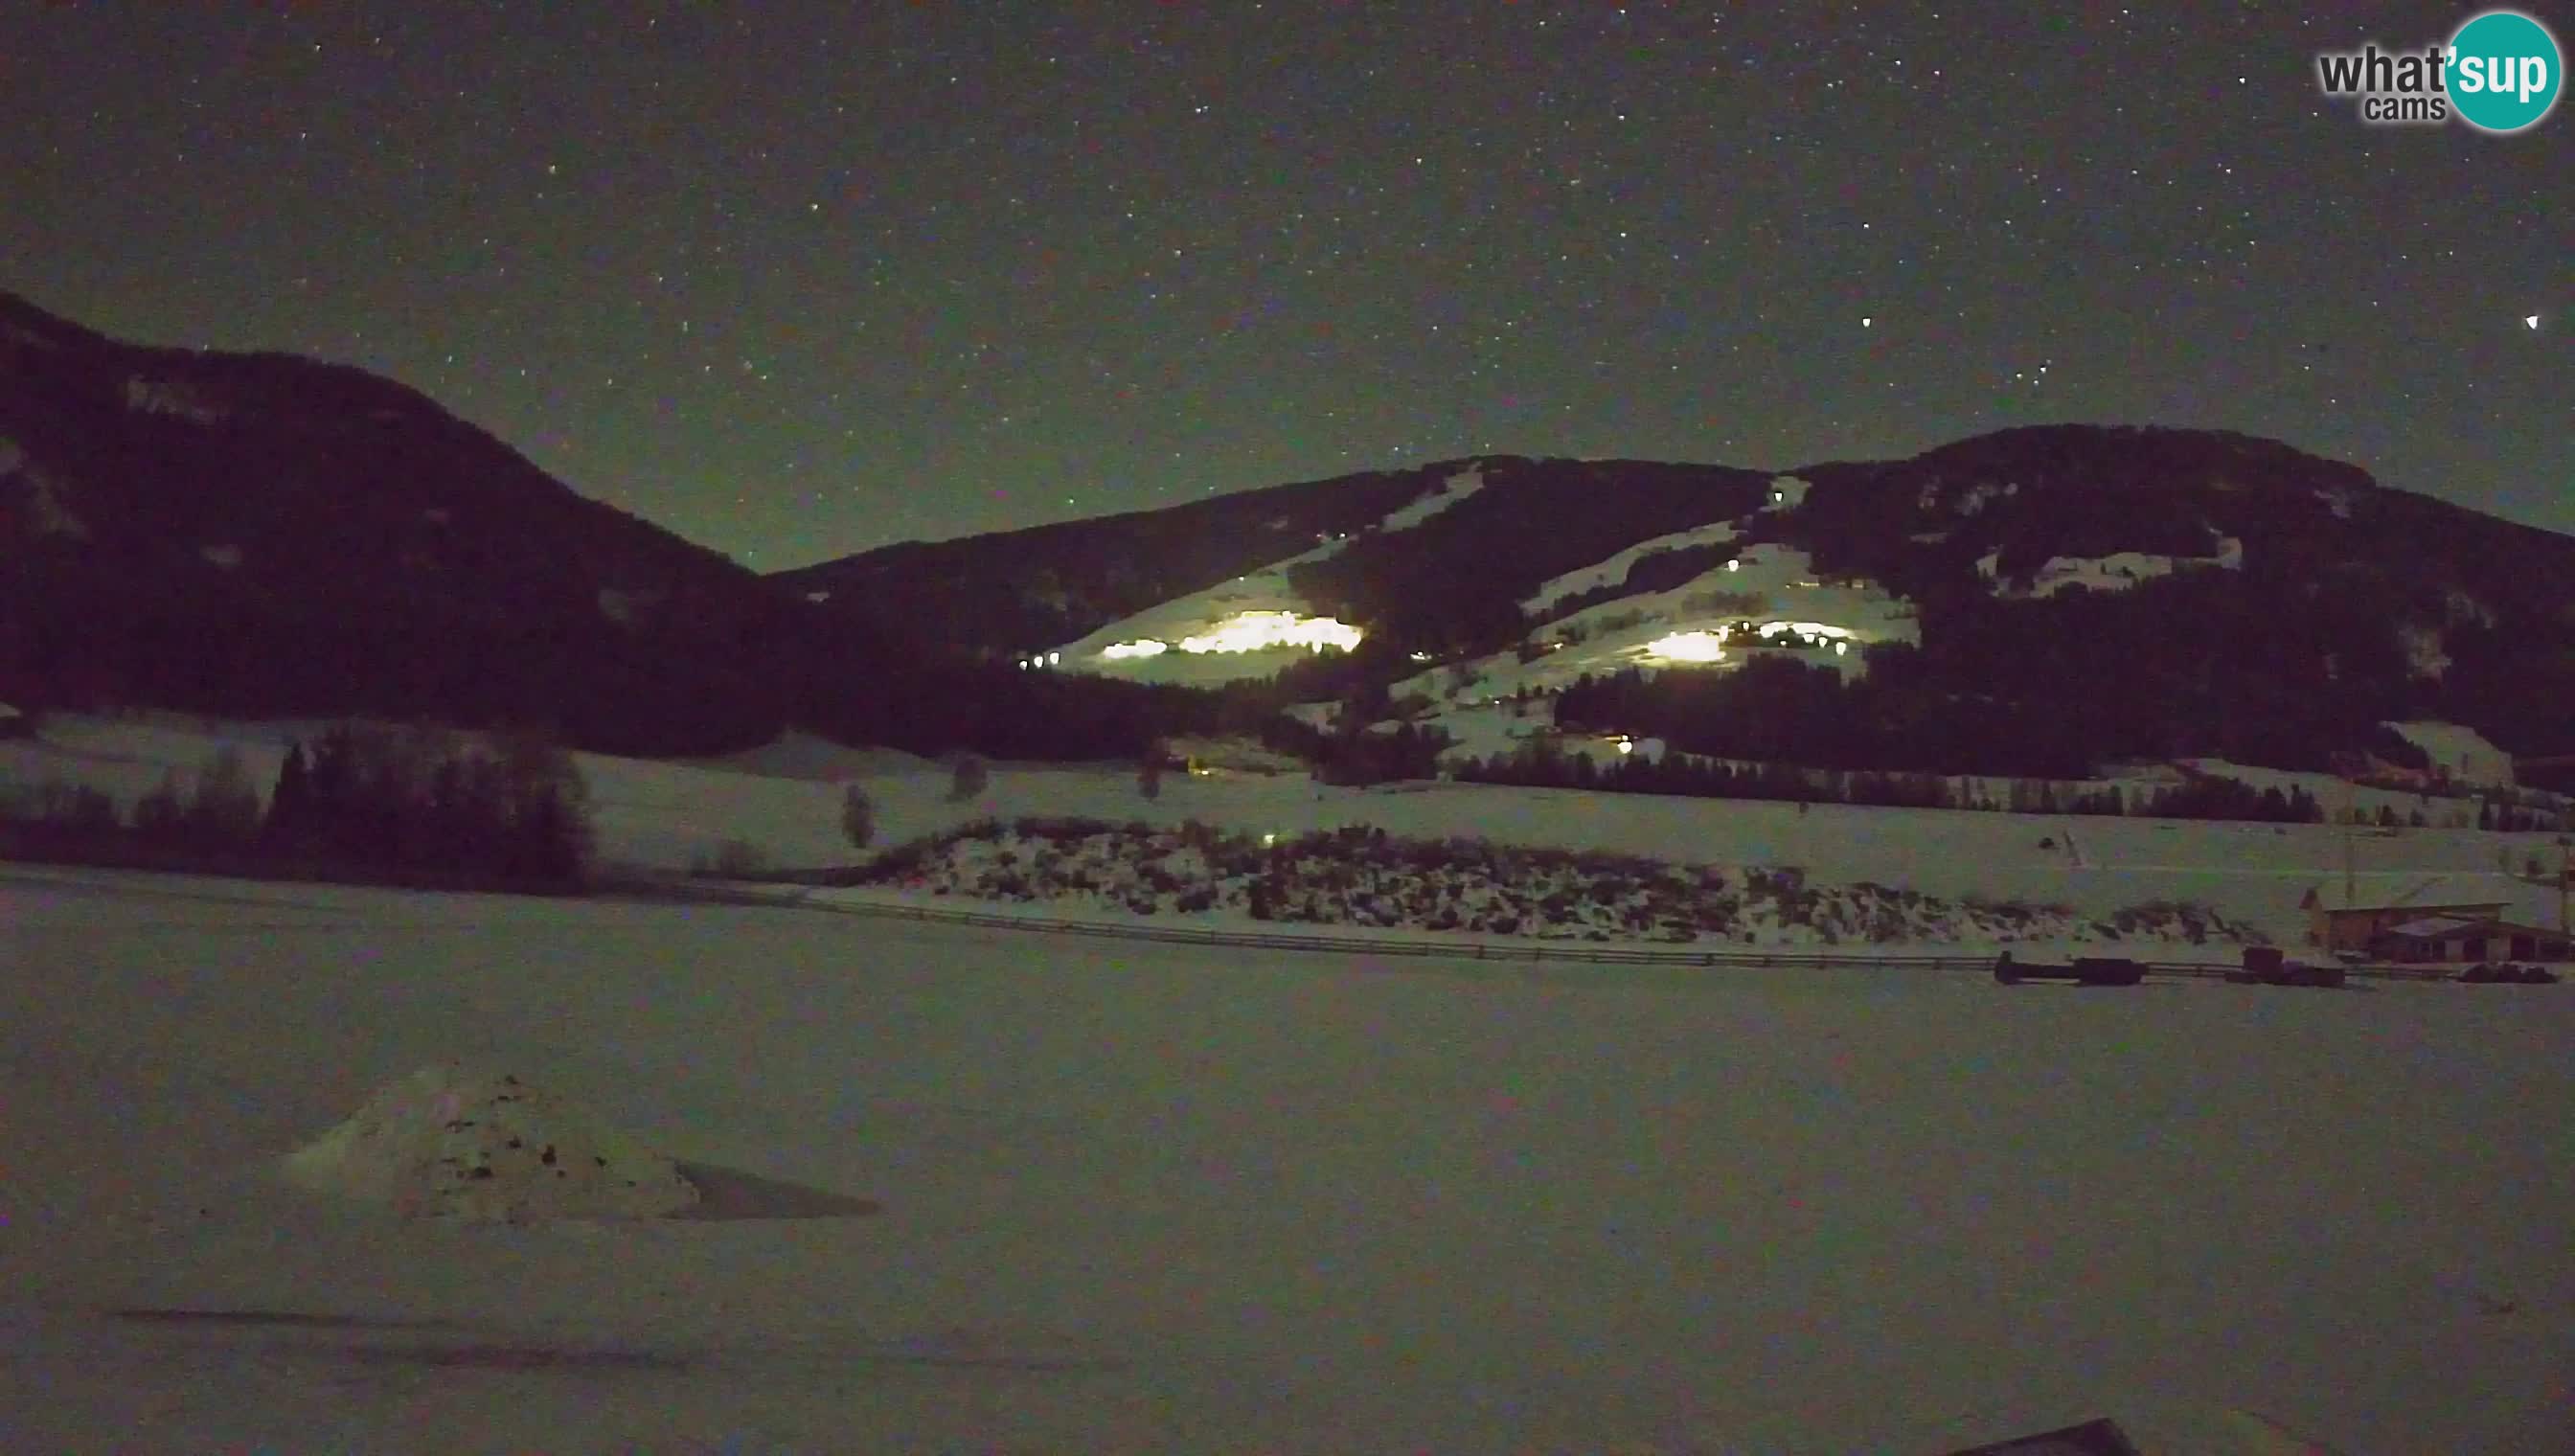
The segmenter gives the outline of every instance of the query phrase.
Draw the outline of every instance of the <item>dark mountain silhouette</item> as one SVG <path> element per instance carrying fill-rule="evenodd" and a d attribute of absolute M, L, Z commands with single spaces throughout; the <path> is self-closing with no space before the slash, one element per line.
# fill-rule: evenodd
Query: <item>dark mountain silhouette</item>
<path fill-rule="evenodd" d="M 905 543 L 777 575 L 772 579 L 844 625 L 1000 657 L 1061 645 L 1103 624 L 1291 556 L 1333 536 L 1359 531 L 1437 484 L 1443 471 L 1424 469 L 1371 473 L 1226 494 L 1157 511 L 1124 514 L 936 543 Z"/>
<path fill-rule="evenodd" d="M 152 349 L 117 343 L 0 294 L 0 670 L 18 696 L 59 703 L 143 702 L 215 713 L 372 713 L 478 722 L 547 722 L 581 742 L 642 748 L 702 748 L 762 738 L 786 720 L 788 687 L 776 672 L 792 636 L 794 612 L 779 592 L 731 561 L 564 487 L 505 445 L 409 388 L 364 372 L 287 356 Z"/>
<path fill-rule="evenodd" d="M 1543 621 L 1623 596 L 1668 589 L 1763 542 L 1807 552 L 1819 577 L 1869 580 L 1913 606 L 1921 643 L 1870 652 L 1864 691 L 1846 691 L 1830 668 L 1810 687 L 1781 666 L 1720 689 L 1711 674 L 1666 673 L 1581 702 L 1587 724 L 1662 731 L 1718 751 L 1791 742 L 1824 760 L 1863 765 L 2064 773 L 2116 756 L 2221 754 L 2284 766 L 2323 767 L 2335 751 L 2367 745 L 2382 719 L 2449 718 L 2522 754 L 2575 752 L 2575 541 L 2378 485 L 2364 471 L 2275 442 L 2222 432 L 2064 424 L 1994 432 L 1899 461 L 1819 463 L 1780 474 L 1806 486 L 1772 503 L 1772 474 L 1714 466 L 1490 457 L 1271 489 L 1176 510 L 867 554 L 794 574 L 836 622 L 891 628 L 932 581 L 942 603 L 968 604 L 930 630 L 959 647 L 1004 656 L 1071 642 L 1154 604 L 1207 588 L 1360 521 L 1341 551 L 1288 572 L 1309 607 L 1367 631 L 1350 671 L 1380 683 L 1417 672 L 1411 652 L 1451 660 L 1514 649 Z M 1520 606 L 1542 583 L 1656 537 L 1731 520 L 1734 540 L 1643 555 L 1616 581 L 1525 617 Z M 2184 560 L 2187 567 L 2113 591 L 2050 563 L 2131 554 Z M 1374 532 L 1367 521 L 1471 468 L 1480 490 L 1407 530 Z M 1363 686 L 1309 673 L 1305 697 L 1346 696 Z M 1166 550 L 1196 528 L 1209 534 L 1197 556 Z M 1273 537 L 1240 529 L 1252 520 L 1280 523 Z"/>
<path fill-rule="evenodd" d="M 1330 698 L 1382 708 L 1386 685 L 1432 662 L 1525 650 L 1536 627 L 1583 607 L 1678 586 L 1765 542 L 1807 553 L 1817 577 L 1869 581 L 1910 605 L 1920 644 L 1867 651 L 1864 675 L 1774 662 L 1756 673 L 1634 675 L 1569 691 L 1584 723 L 1654 731 L 1717 752 L 1767 744 L 1843 765 L 2059 772 L 2115 755 L 2219 754 L 2300 767 L 2375 741 L 2382 718 L 2448 718 L 2523 755 L 2575 754 L 2575 540 L 2378 486 L 2362 471 L 2273 442 L 2217 432 L 2069 425 L 1996 432 L 1897 461 L 1817 463 L 1783 475 L 1707 465 L 1490 457 L 1248 490 L 1172 508 L 869 553 L 768 578 L 578 493 L 416 391 L 365 372 L 287 356 L 158 349 L 115 342 L 0 293 L 0 699 L 37 706 L 139 704 L 232 715 L 366 715 L 551 726 L 580 745 L 644 752 L 710 751 L 757 741 L 794 723 L 849 740 L 1053 758 L 1131 753 L 1159 732 L 1261 728 L 1288 703 Z M 1215 693 L 1018 669 L 1018 659 L 1304 553 L 1286 580 L 1311 608 L 1364 630 L 1362 648 Z M 1734 534 L 1640 555 L 1618 578 L 1524 616 L 1538 586 L 1648 541 L 1721 522 Z M 2063 562 L 2127 553 L 2188 562 L 2119 590 L 2092 590 Z M 1470 471 L 1480 487 L 1388 530 L 1379 524 Z"/>

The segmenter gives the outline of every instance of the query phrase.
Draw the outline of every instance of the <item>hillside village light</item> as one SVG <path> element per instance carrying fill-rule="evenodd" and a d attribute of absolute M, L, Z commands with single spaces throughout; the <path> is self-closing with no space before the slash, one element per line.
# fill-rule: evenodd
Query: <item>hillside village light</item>
<path fill-rule="evenodd" d="M 1721 632 L 1696 631 L 1668 635 L 1648 643 L 1644 651 L 1650 657 L 1661 661 L 1693 663 L 1712 663 L 1722 660 L 1724 636 Z"/>
<path fill-rule="evenodd" d="M 1334 647 L 1345 651 L 1357 646 L 1363 634 L 1329 617 L 1305 618 L 1287 611 L 1253 611 L 1240 613 L 1215 627 L 1211 632 L 1181 640 L 1180 649 L 1191 654 L 1253 652 L 1281 646 Z"/>

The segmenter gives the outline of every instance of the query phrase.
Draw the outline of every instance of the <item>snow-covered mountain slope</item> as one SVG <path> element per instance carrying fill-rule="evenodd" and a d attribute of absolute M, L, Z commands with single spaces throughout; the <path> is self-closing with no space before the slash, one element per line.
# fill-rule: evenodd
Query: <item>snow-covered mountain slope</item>
<path fill-rule="evenodd" d="M 1740 530 L 1736 523 L 1727 521 L 1655 537 L 1623 549 L 1603 561 L 1551 579 L 1520 604 L 1523 614 L 1541 617 L 1563 599 L 1623 584 L 1633 566 L 1646 558 L 1696 546 L 1718 545 L 1734 540 Z"/>
<path fill-rule="evenodd" d="M 1478 676 L 1505 693 L 1603 670 L 1741 664 L 1763 651 L 1801 651 L 1844 677 L 1878 644 L 1913 647 L 1882 699 L 1851 693 L 1851 738 L 1902 733 L 1916 748 L 1844 747 L 1888 767 L 2071 774 L 2079 761 L 2193 754 L 2319 766 L 2368 739 L 2393 701 L 2415 716 L 2463 723 L 2508 752 L 2541 758 L 2575 753 L 2556 701 L 2575 700 L 2575 657 L 2560 584 L 2575 573 L 2575 541 L 2378 487 L 2364 472 L 2272 442 L 2216 432 L 2064 424 L 1996 432 L 1899 460 L 1811 464 L 1786 473 L 1634 461 L 1491 457 L 1245 493 L 1160 512 L 859 557 L 807 573 L 834 613 L 965 640 L 997 661 L 1149 682 L 1241 685 L 1357 635 L 1359 660 L 1321 691 L 1421 692 L 1451 709 L 1448 679 Z M 1648 688 L 1623 695 L 1627 712 L 1660 721 L 1683 693 Z M 1685 738 L 1667 720 L 1629 727 Z M 1471 470 L 1472 492 L 1445 486 Z"/>
<path fill-rule="evenodd" d="M 2509 787 L 2514 783 L 2513 759 L 2476 731 L 2455 724 L 2411 721 L 2390 723 L 2387 727 L 2422 750 L 2431 761 L 2435 775 L 2460 783 Z"/>
<path fill-rule="evenodd" d="M 2096 557 L 2051 557 L 2037 570 L 2026 589 L 1998 577 L 1999 548 L 1976 562 L 1978 573 L 1993 583 L 1997 597 L 2045 599 L 2069 588 L 2081 587 L 2099 591 L 2120 591 L 2144 581 L 2190 569 L 2242 570 L 2244 544 L 2234 537 L 2220 537 L 2207 557 L 2182 557 L 2136 552 L 2122 552 Z"/>
<path fill-rule="evenodd" d="M 1638 593 L 1594 605 L 1534 630 L 1527 642 L 1547 650 L 1548 683 L 1567 673 L 1613 671 L 1618 667 L 1722 664 L 1734 655 L 1760 651 L 1820 650 L 1856 670 L 1847 651 L 1874 643 L 1915 641 L 1918 635 L 1911 607 L 1863 579 L 1820 579 L 1807 552 L 1765 542 L 1747 547 L 1731 560 L 1671 589 Z"/>
<path fill-rule="evenodd" d="M 1328 560 L 1343 550 L 1349 538 L 1346 533 L 1228 582 L 1169 601 L 1109 624 L 1080 639 L 1022 659 L 1027 668 L 1117 677 L 1135 682 L 1207 686 L 1272 676 L 1288 665 L 1321 650 L 1346 650 L 1362 640 L 1361 631 L 1321 613 L 1290 584 L 1289 575 L 1295 567 Z M 1363 529 L 1366 534 L 1410 532 L 1473 495 L 1482 485 L 1481 471 L 1472 467 L 1450 474 L 1431 489 Z"/>
<path fill-rule="evenodd" d="M 790 604 L 748 569 L 571 489 L 489 434 L 393 379 L 295 356 L 158 348 L 110 339 L 0 292 L 0 684 L 37 702 L 219 707 L 225 712 L 378 711 L 462 721 L 549 721 L 584 741 L 657 749 L 753 740 L 782 720 Z"/>
<path fill-rule="evenodd" d="M 1627 670 L 1720 669 L 1780 654 L 1855 674 L 1865 667 L 1864 649 L 1876 643 L 1913 643 L 1919 634 L 1913 608 L 1863 579 L 1820 579 L 1804 551 L 1761 542 L 1676 587 L 1616 597 L 1534 627 L 1514 649 L 1425 669 L 1395 683 L 1389 691 L 1399 701 L 1418 695 L 1431 705 L 1415 722 L 1447 731 L 1456 741 L 1449 753 L 1484 755 L 1552 726 L 1552 705 L 1544 696 L 1579 679 Z M 1729 524 L 1696 532 L 1714 543 Z M 1588 575 L 1607 578 L 1610 562 Z"/>

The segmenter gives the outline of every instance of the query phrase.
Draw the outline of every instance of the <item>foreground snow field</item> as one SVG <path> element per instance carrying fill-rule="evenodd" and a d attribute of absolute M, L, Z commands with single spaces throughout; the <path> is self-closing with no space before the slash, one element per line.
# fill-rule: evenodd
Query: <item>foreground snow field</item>
<path fill-rule="evenodd" d="M 2097 1414 L 2121 1418 L 2159 1455 L 2220 1448 L 2196 1411 L 2255 1409 L 2359 1456 L 2575 1450 L 2575 1247 L 2565 1238 L 2575 998 L 2556 988 L 2379 985 L 2326 993 L 2176 982 L 2096 992 L 1923 973 L 1539 967 L 1082 941 L 779 909 L 644 907 L 130 876 L 7 865 L 0 890 L 0 1449 L 15 1451 L 1609 1450 L 1930 1454 Z M 404 1221 L 285 1182 L 278 1162 L 416 1067 L 459 1056 L 519 1068 L 681 1161 L 883 1202 L 878 1216 L 501 1225 Z"/>

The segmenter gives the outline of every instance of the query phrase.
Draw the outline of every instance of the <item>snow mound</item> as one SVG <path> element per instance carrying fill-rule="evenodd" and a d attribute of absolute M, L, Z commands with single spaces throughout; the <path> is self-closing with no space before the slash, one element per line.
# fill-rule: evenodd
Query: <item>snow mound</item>
<path fill-rule="evenodd" d="M 401 1214 L 490 1222 L 659 1217 L 696 1205 L 701 1195 L 672 1160 L 639 1145 L 587 1110 L 552 1096 L 513 1075 L 474 1071 L 452 1062 L 429 1066 L 384 1087 L 354 1115 L 285 1159 L 286 1177 L 299 1185 L 390 1205 Z"/>

